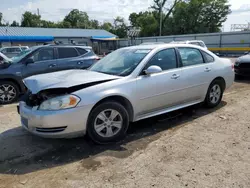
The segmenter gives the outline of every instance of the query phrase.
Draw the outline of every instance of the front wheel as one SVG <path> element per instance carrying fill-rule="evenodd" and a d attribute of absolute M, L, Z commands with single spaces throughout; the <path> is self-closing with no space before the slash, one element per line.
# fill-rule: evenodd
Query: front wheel
<path fill-rule="evenodd" d="M 212 108 L 218 106 L 222 99 L 223 94 L 224 90 L 223 88 L 223 84 L 220 80 L 216 80 L 212 82 L 209 87 L 207 93 L 205 101 L 206 106 L 210 108 Z"/>
<path fill-rule="evenodd" d="M 126 134 L 128 128 L 129 122 L 129 118 L 127 110 L 120 104 L 114 101 L 109 101 L 111 102 L 106 102 L 102 103 L 96 107 L 95 106 L 94 110 L 90 113 L 87 126 L 87 132 L 90 138 L 95 142 L 99 144 L 105 144 L 115 142 L 121 140 Z"/>
<path fill-rule="evenodd" d="M 16 84 L 10 81 L 0 81 L 0 104 L 9 104 L 14 102 L 17 101 L 19 94 L 19 90 Z"/>

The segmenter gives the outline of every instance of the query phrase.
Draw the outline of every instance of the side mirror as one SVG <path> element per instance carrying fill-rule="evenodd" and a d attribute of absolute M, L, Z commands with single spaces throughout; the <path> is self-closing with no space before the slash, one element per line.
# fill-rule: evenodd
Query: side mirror
<path fill-rule="evenodd" d="M 145 75 L 149 75 L 162 72 L 162 69 L 158 66 L 154 66 L 156 65 L 148 67 L 146 70 L 144 70 Z"/>
<path fill-rule="evenodd" d="M 244 55 L 246 55 L 250 54 L 249 50 L 248 52 L 245 52 Z"/>
<path fill-rule="evenodd" d="M 28 58 L 25 63 L 26 65 L 34 63 L 34 62 L 33 58 Z"/>

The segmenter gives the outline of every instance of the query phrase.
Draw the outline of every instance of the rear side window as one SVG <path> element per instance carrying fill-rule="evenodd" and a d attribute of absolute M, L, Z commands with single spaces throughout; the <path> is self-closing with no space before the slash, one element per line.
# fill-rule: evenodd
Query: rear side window
<path fill-rule="evenodd" d="M 58 48 L 58 53 L 59 59 L 67 58 L 76 57 L 78 56 L 78 54 L 75 48 Z"/>
<path fill-rule="evenodd" d="M 201 46 L 199 42 L 190 42 L 190 44 L 198 46 Z"/>
<path fill-rule="evenodd" d="M 83 55 L 87 53 L 88 51 L 82 48 L 76 48 L 80 55 Z"/>
<path fill-rule="evenodd" d="M 201 47 L 205 47 L 205 44 L 203 42 L 199 42 L 199 44 Z"/>
<path fill-rule="evenodd" d="M 214 62 L 214 60 L 213 56 L 212 56 L 207 53 L 203 51 L 202 52 L 202 53 L 204 57 L 206 63 Z"/>
<path fill-rule="evenodd" d="M 182 62 L 182 63 L 184 67 L 189 66 L 201 64 L 205 63 L 204 62 L 202 55 L 198 49 L 192 48 L 186 48 L 182 47 L 184 48 L 178 48 L 179 50 Z"/>

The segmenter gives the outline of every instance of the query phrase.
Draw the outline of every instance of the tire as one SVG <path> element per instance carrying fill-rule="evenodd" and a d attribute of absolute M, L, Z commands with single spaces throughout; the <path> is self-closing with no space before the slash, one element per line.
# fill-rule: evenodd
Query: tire
<path fill-rule="evenodd" d="M 14 83 L 10 81 L 0 81 L 0 104 L 4 105 L 6 104 L 10 104 L 17 101 L 20 93 L 18 86 Z"/>
<path fill-rule="evenodd" d="M 106 144 L 113 143 L 117 141 L 121 140 L 125 137 L 129 124 L 129 116 L 127 111 L 121 104 L 114 101 L 108 101 L 110 102 L 106 102 L 102 103 L 93 109 L 89 116 L 87 126 L 87 133 L 88 135 L 95 143 L 100 144 Z M 112 112 L 114 117 L 114 118 L 110 116 Z M 106 120 L 109 119 L 108 121 Z"/>
<path fill-rule="evenodd" d="M 219 105 L 222 99 L 224 91 L 223 82 L 219 80 L 216 80 L 212 82 L 209 87 L 207 93 L 206 97 L 204 103 L 205 101 L 205 105 L 209 108 L 213 108 Z"/>

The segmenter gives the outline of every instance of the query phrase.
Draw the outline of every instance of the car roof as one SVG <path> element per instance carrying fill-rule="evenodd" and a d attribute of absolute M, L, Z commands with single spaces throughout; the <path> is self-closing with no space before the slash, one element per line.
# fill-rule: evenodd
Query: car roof
<path fill-rule="evenodd" d="M 28 48 L 28 46 L 5 46 L 7 47 L 3 47 L 0 49 L 9 48 L 21 48 L 25 47 Z"/>
<path fill-rule="evenodd" d="M 151 50 L 165 47 L 166 48 L 182 47 L 190 47 L 194 48 L 203 49 L 202 47 L 196 45 L 188 44 L 183 44 L 173 43 L 169 43 L 167 44 L 161 44 L 145 45 L 141 45 L 135 46 L 125 47 L 125 49 L 136 49 L 134 50 L 139 49 L 137 50 L 142 49 L 149 49 Z"/>
<path fill-rule="evenodd" d="M 186 40 L 182 41 L 173 41 L 170 43 L 182 43 L 195 42 L 201 42 L 205 43 L 201 40 Z"/>
<path fill-rule="evenodd" d="M 92 49 L 92 47 L 90 46 L 78 45 L 74 45 L 64 44 L 66 45 L 62 44 L 58 44 L 60 45 L 54 44 L 49 44 L 47 45 L 42 45 L 45 46 L 62 47 L 76 47 L 86 49 Z"/>

